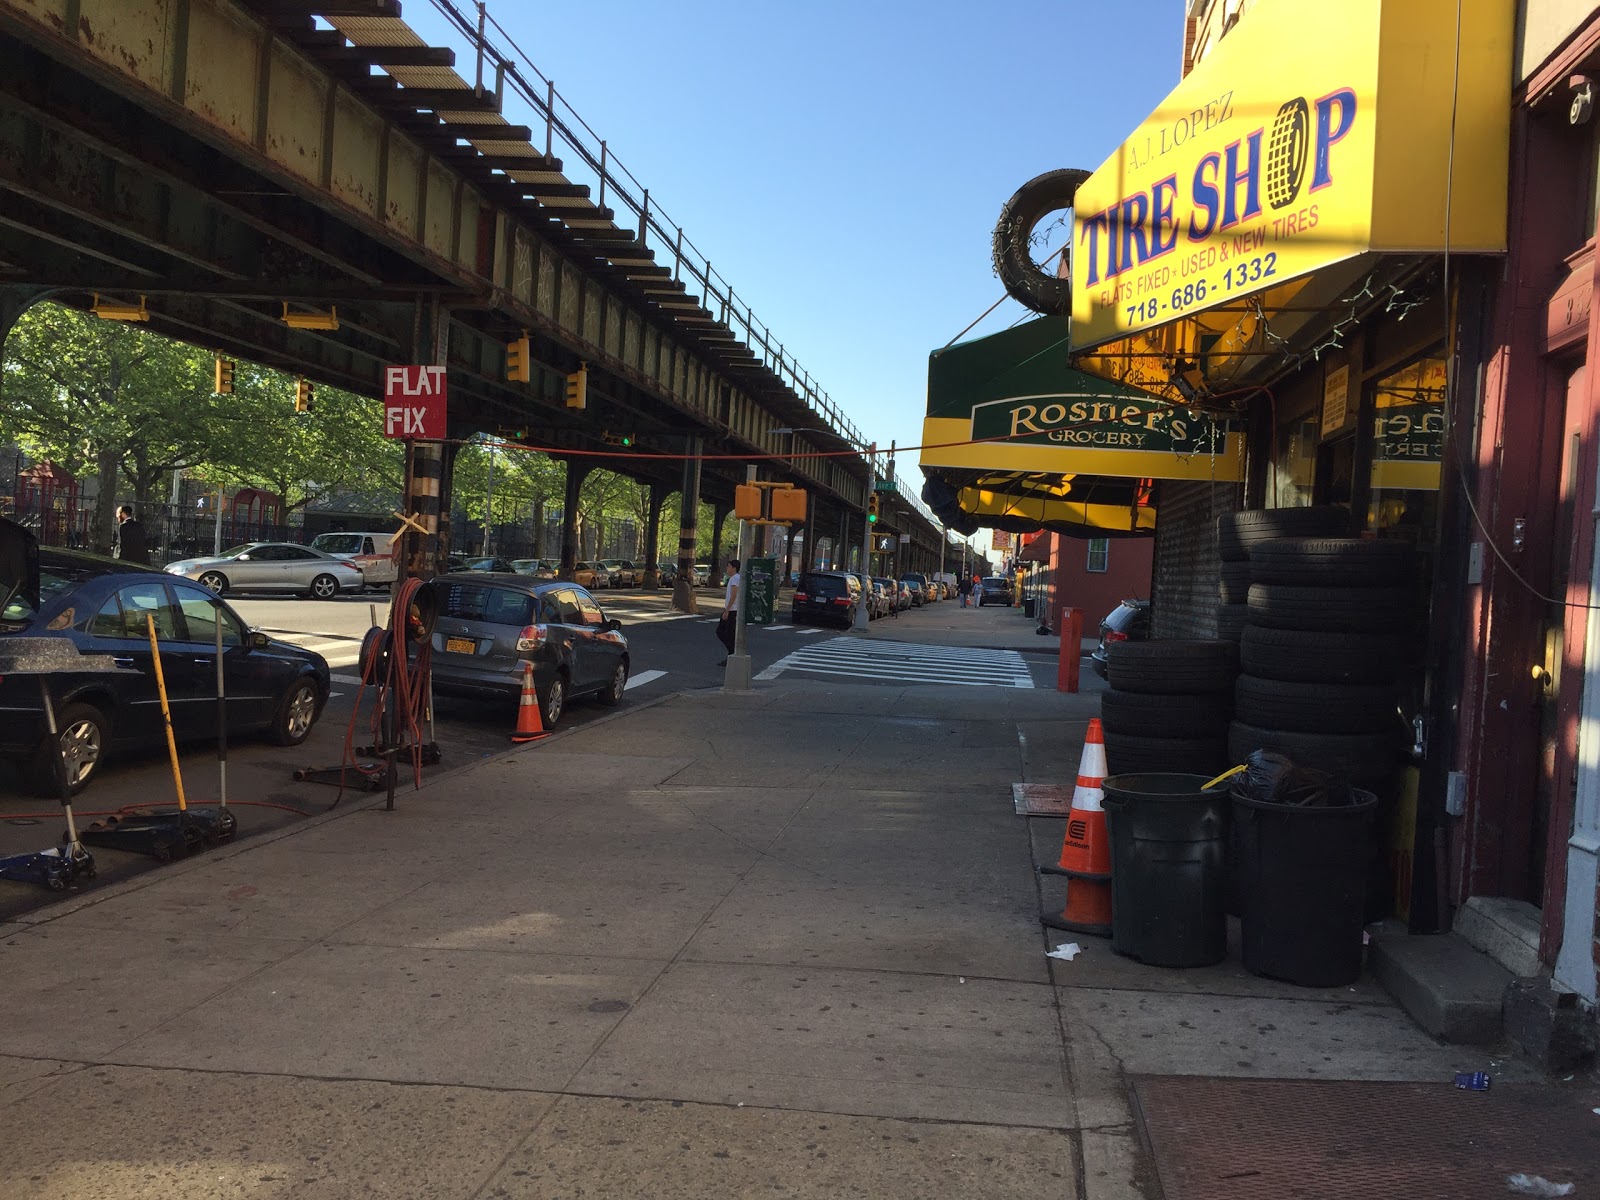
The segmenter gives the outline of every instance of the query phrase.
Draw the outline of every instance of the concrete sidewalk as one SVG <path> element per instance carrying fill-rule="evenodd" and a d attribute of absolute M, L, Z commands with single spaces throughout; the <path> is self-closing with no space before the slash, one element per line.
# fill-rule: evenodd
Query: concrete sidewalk
<path fill-rule="evenodd" d="M 1054 634 L 1038 635 L 1038 621 L 1024 617 L 1021 608 L 990 607 L 962 609 L 958 600 L 952 599 L 902 613 L 897 617 L 881 618 L 871 624 L 870 636 L 886 640 L 922 642 L 966 648 L 1006 649 L 1059 657 L 1061 636 Z M 1088 654 L 1098 643 L 1098 637 L 1084 636 L 1081 650 Z"/>
<path fill-rule="evenodd" d="M 301 1197 L 812 1196 L 1153 1197 L 1160 1194 L 1136 1132 L 1127 1085 L 1132 1075 L 1447 1080 L 1455 1070 L 1508 1068 L 1428 1040 L 1370 983 L 1325 994 L 1259 980 L 1230 962 L 1204 971 L 1155 971 L 1116 957 L 1091 938 L 1075 962 L 1049 961 L 1037 914 L 1061 896 L 1040 896 L 1033 864 L 1059 852 L 1061 823 L 1014 816 L 1010 794 L 1026 737 L 1030 779 L 1070 780 L 1095 697 L 1028 691 L 838 685 L 785 680 L 749 695 L 695 693 L 644 706 L 401 796 L 398 811 L 353 810 L 67 901 L 0 930 L 8 1013 L 0 1033 L 0 1195 L 22 1197 Z"/>

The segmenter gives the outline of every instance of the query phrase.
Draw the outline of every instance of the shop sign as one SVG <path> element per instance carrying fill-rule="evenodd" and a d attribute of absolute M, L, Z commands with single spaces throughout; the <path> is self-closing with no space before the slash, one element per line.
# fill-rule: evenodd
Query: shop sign
<path fill-rule="evenodd" d="M 1368 251 L 1423 252 L 1444 249 L 1446 230 L 1455 252 L 1504 250 L 1513 0 L 1347 0 L 1310 6 L 1301 0 L 1259 0 L 1228 36 L 1078 190 L 1074 202 L 1072 346 L 1076 351 L 1230 303 L 1243 312 L 1239 301 Z"/>
<path fill-rule="evenodd" d="M 992 534 L 991 549 L 998 551 L 1009 551 L 1012 544 L 1012 536 L 1010 532 L 1001 530 L 993 530 Z"/>
<path fill-rule="evenodd" d="M 1371 485 L 1376 490 L 1438 490 L 1443 456 L 1447 376 L 1445 360 L 1431 357 L 1384 378 L 1375 389 Z"/>
<path fill-rule="evenodd" d="M 1225 445 L 1225 430 L 1208 418 L 1195 416 L 1158 399 L 1130 396 L 1108 398 L 1104 392 L 1010 397 L 974 406 L 970 428 L 974 440 L 1003 439 L 1009 444 L 1026 443 L 1107 450 L 1159 452 L 1185 455 L 1222 453 Z"/>
<path fill-rule="evenodd" d="M 1351 414 L 1348 403 L 1349 365 L 1342 365 L 1328 370 L 1324 384 L 1324 396 L 1320 427 L 1320 432 L 1323 437 L 1338 433 L 1344 429 Z"/>

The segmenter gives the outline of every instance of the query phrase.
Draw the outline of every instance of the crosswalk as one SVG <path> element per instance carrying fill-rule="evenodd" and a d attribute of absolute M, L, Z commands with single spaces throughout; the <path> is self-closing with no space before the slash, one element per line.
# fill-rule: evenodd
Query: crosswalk
<path fill-rule="evenodd" d="M 967 686 L 993 686 L 1028 689 L 1035 687 L 1023 655 L 1011 650 L 959 648 L 912 643 L 876 641 L 840 636 L 796 649 L 755 676 L 756 680 L 769 681 L 786 672 L 801 672 L 866 681 Z"/>

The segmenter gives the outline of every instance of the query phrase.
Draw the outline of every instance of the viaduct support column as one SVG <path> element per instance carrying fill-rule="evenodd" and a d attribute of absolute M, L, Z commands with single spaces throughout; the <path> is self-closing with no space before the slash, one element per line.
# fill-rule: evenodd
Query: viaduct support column
<path fill-rule="evenodd" d="M 645 567 L 642 586 L 649 590 L 657 590 L 660 586 L 659 553 L 659 528 L 661 512 L 667 493 L 665 486 L 653 483 L 649 487 L 647 526 L 645 544 Z"/>
<path fill-rule="evenodd" d="M 677 578 L 674 587 L 673 606 L 676 611 L 687 613 L 698 613 L 698 607 L 694 582 L 694 571 L 697 549 L 699 498 L 700 489 L 702 440 L 699 436 L 691 435 L 685 438 L 686 459 L 684 465 L 681 493 Z"/>
<path fill-rule="evenodd" d="M 715 583 L 720 576 L 726 557 L 722 549 L 722 537 L 725 523 L 729 510 L 719 505 L 713 505 L 713 532 L 711 558 L 709 565 L 711 582 Z"/>
<path fill-rule="evenodd" d="M 408 442 L 403 511 L 415 515 L 424 532 L 406 531 L 403 544 L 404 576 L 427 579 L 442 573 L 448 552 L 450 479 L 454 461 L 454 447 L 444 442 Z M 419 297 L 415 303 L 413 325 L 413 362 L 448 366 L 450 311 L 440 303 Z"/>

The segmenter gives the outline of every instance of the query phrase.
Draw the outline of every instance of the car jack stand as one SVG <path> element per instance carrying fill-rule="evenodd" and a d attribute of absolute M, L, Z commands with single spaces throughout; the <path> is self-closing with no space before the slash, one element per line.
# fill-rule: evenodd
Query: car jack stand
<path fill-rule="evenodd" d="M 335 767 L 310 767 L 298 769 L 293 773 L 293 780 L 348 788 L 359 791 L 374 792 L 384 790 L 385 784 L 381 775 L 381 764 L 374 762 Z"/>
<path fill-rule="evenodd" d="M 82 843 L 72 810 L 70 774 L 65 758 L 65 749 L 60 747 L 60 736 L 45 674 L 39 676 L 49 744 L 59 749 L 52 757 L 52 765 L 59 790 L 59 798 L 67 825 L 62 846 L 0 859 L 0 879 L 31 883 L 59 891 L 76 884 L 79 877 L 93 879 L 97 875 L 94 860 Z"/>
<path fill-rule="evenodd" d="M 83 841 L 94 846 L 150 856 L 164 863 L 200 850 L 207 840 L 201 826 L 192 819 L 194 812 L 169 811 L 151 814 L 136 814 L 120 817 L 112 817 L 87 827 L 82 834 Z"/>

